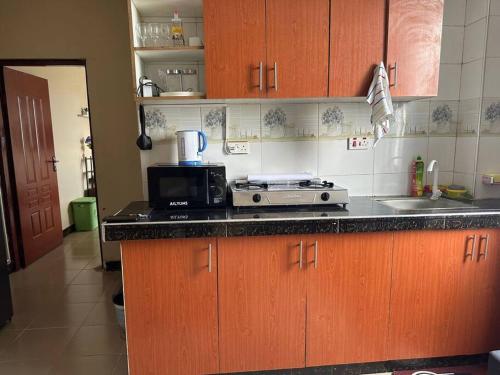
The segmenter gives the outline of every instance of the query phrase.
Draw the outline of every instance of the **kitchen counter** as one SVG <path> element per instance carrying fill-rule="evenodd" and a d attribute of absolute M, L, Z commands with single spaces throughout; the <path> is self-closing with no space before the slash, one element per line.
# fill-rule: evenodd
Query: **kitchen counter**
<path fill-rule="evenodd" d="M 132 202 L 116 215 L 129 215 L 132 221 L 116 222 L 116 216 L 105 218 L 102 227 L 105 241 L 119 241 L 151 239 L 256 236 L 326 233 L 379 232 L 384 231 L 500 228 L 500 200 L 479 200 L 471 202 L 470 208 L 456 210 L 398 211 L 380 203 L 369 197 L 353 197 L 345 210 L 339 206 L 272 208 L 235 208 L 181 211 L 161 210 L 153 210 L 148 206 L 148 202 Z"/>

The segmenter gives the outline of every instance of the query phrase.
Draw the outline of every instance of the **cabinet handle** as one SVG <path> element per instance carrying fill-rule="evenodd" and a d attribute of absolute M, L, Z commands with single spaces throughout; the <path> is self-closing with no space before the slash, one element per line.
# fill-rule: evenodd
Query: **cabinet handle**
<path fill-rule="evenodd" d="M 469 236 L 466 237 L 465 254 L 464 258 L 465 262 L 469 256 L 471 258 L 471 261 L 474 257 L 476 242 L 476 234 Z M 468 251 L 468 245 L 470 240 L 472 240 L 472 251 L 470 254 Z"/>
<path fill-rule="evenodd" d="M 303 243 L 302 239 L 299 243 L 299 269 L 302 269 L 303 267 Z"/>
<path fill-rule="evenodd" d="M 485 260 L 487 259 L 489 243 L 489 235 L 485 235 L 487 236 L 480 236 L 479 243 L 479 249 L 478 256 L 477 260 L 480 261 L 480 260 L 483 255 Z M 484 253 L 482 252 L 481 251 L 481 245 L 483 240 L 485 240 L 486 241 Z"/>
<path fill-rule="evenodd" d="M 259 64 L 259 91 L 262 92 L 263 90 L 263 64 L 262 60 Z"/>
<path fill-rule="evenodd" d="M 212 244 L 210 243 L 208 247 L 208 272 L 212 273 Z"/>
<path fill-rule="evenodd" d="M 318 267 L 318 243 L 317 239 L 314 243 L 314 268 L 317 269 Z"/>
<path fill-rule="evenodd" d="M 277 62 L 274 62 L 274 69 L 273 67 L 274 73 L 274 86 L 271 86 L 271 88 L 274 88 L 277 93 L 278 89 L 278 66 Z"/>
<path fill-rule="evenodd" d="M 394 70 L 394 83 L 388 85 L 391 87 L 397 88 L 398 84 L 398 65 L 397 60 L 394 64 L 394 66 L 389 68 L 390 72 L 392 70 Z"/>

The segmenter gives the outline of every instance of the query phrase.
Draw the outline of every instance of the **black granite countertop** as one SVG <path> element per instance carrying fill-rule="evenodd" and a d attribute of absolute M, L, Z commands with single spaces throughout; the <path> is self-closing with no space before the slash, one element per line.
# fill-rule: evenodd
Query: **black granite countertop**
<path fill-rule="evenodd" d="M 336 206 L 268 208 L 236 208 L 180 211 L 164 210 L 152 210 L 146 202 L 133 202 L 114 216 L 105 218 L 102 226 L 105 240 L 110 241 L 173 238 L 220 237 L 298 234 L 368 232 L 384 231 L 500 228 L 500 200 L 479 200 L 468 203 L 470 207 L 463 209 L 441 209 L 421 211 L 399 211 L 380 203 L 375 199 L 367 197 L 353 197 L 346 209 Z"/>

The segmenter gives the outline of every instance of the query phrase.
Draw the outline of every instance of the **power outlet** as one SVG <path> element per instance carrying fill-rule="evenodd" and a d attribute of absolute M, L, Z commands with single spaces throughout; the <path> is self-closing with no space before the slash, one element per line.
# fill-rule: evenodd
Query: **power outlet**
<path fill-rule="evenodd" d="M 226 148 L 228 153 L 231 154 L 248 154 L 250 153 L 250 149 L 249 142 L 247 141 L 227 141 L 226 144 Z"/>
<path fill-rule="evenodd" d="M 348 138 L 348 150 L 368 150 L 371 146 L 372 144 L 372 140 L 366 137 L 355 137 L 351 138 Z"/>

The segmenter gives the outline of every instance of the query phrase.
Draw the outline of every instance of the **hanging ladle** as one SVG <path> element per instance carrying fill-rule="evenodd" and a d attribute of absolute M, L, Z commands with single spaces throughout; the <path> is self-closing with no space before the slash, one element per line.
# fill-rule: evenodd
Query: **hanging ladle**
<path fill-rule="evenodd" d="M 140 130 L 141 132 L 136 142 L 136 143 L 140 150 L 151 150 L 152 148 L 152 141 L 150 137 L 146 135 L 146 120 L 145 115 L 144 108 L 142 104 L 139 105 L 140 126 Z"/>

